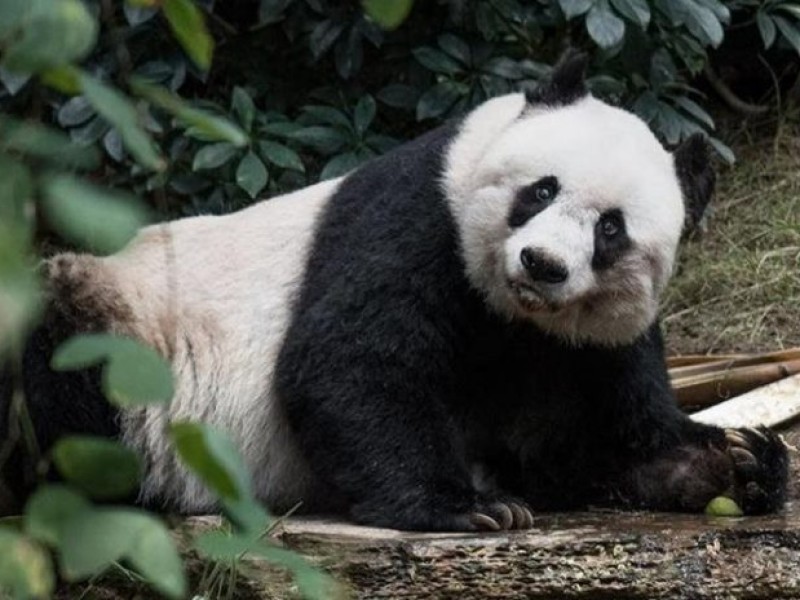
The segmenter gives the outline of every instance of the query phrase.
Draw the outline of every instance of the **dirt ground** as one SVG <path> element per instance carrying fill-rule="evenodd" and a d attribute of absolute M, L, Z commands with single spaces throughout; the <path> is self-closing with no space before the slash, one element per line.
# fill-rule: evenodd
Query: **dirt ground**
<path fill-rule="evenodd" d="M 687 240 L 682 247 L 675 276 L 665 295 L 662 314 L 669 352 L 675 354 L 772 350 L 800 345 L 800 124 L 797 119 L 786 117 L 757 134 L 745 127 L 736 134 L 737 165 L 719 168 L 717 193 L 707 223 L 707 229 L 700 239 Z"/>

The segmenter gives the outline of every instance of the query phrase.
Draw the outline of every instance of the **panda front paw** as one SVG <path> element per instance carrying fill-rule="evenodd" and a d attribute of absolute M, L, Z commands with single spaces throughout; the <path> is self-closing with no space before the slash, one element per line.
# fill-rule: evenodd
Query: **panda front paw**
<path fill-rule="evenodd" d="M 520 529 L 530 529 L 533 524 L 533 516 L 529 507 L 523 502 L 517 499 L 509 498 L 481 501 L 467 515 L 459 517 L 459 521 L 466 525 L 465 529 L 480 531 L 495 531 Z"/>
<path fill-rule="evenodd" d="M 729 492 L 745 514 L 760 514 L 774 511 L 780 508 L 785 499 L 788 475 L 788 458 L 786 446 L 779 436 L 767 428 L 726 429 L 725 434 L 727 445 L 726 453 L 733 463 L 733 489 Z"/>

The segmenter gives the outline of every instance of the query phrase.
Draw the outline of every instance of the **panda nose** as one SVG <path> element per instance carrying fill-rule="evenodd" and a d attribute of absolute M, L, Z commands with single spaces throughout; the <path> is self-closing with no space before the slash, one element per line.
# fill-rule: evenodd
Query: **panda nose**
<path fill-rule="evenodd" d="M 530 276 L 534 281 L 552 284 L 563 283 L 568 277 L 568 268 L 559 262 L 554 260 L 541 251 L 529 248 L 525 248 L 521 251 L 520 258 L 522 264 Z"/>

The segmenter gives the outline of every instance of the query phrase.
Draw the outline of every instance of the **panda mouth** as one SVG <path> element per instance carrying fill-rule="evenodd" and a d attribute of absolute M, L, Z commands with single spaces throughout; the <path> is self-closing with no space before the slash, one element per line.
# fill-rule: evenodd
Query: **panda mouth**
<path fill-rule="evenodd" d="M 540 292 L 533 287 L 523 282 L 511 279 L 508 279 L 507 283 L 517 302 L 526 312 L 557 312 L 562 307 L 544 298 Z"/>

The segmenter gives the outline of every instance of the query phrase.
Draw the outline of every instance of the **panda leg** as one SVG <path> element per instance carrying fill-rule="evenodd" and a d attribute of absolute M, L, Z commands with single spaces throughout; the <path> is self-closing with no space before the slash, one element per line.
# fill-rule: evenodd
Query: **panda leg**
<path fill-rule="evenodd" d="M 685 429 L 686 437 L 685 441 L 661 453 L 651 460 L 635 466 L 628 475 L 621 495 L 629 497 L 637 507 L 661 510 L 702 511 L 710 499 L 722 495 L 735 500 L 746 514 L 760 514 L 774 511 L 780 508 L 785 498 L 788 475 L 788 459 L 785 445 L 775 433 L 766 428 L 722 429 L 693 423 L 686 418 Z"/>

